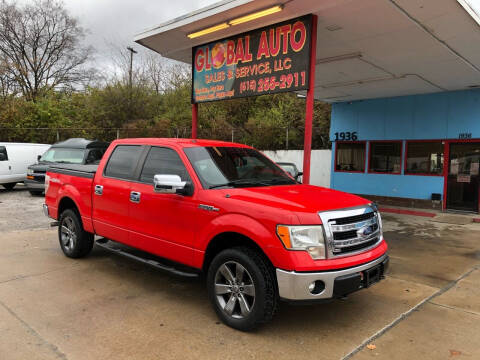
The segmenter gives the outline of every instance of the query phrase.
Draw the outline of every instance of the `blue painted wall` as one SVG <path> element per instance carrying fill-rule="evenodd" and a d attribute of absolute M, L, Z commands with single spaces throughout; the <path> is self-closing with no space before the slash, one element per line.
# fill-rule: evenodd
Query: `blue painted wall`
<path fill-rule="evenodd" d="M 332 150 L 332 157 L 331 188 L 354 193 L 422 199 L 430 199 L 432 193 L 443 193 L 444 177 L 432 176 L 421 176 L 403 175 L 403 161 L 401 175 L 374 174 L 334 172 L 335 132 L 357 132 L 358 140 L 393 140 L 458 139 L 461 133 L 470 133 L 472 138 L 480 138 L 480 90 L 470 90 L 468 91 L 446 92 L 433 94 L 377 99 L 333 104 L 330 138 L 333 143 Z"/>

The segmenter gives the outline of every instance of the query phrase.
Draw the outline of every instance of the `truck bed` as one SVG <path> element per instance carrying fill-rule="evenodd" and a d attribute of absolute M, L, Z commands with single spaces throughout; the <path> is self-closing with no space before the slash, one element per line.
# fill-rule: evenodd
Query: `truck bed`
<path fill-rule="evenodd" d="M 89 178 L 93 178 L 98 168 L 98 165 L 93 165 L 71 164 L 56 164 L 48 167 L 47 172 L 57 173 L 66 175 L 84 177 Z"/>
<path fill-rule="evenodd" d="M 67 189 L 75 189 L 76 196 L 75 197 L 76 206 L 80 212 L 84 228 L 88 231 L 93 233 L 94 231 L 91 215 L 92 215 L 92 192 L 93 181 L 99 165 L 64 164 L 55 164 L 47 167 L 47 174 L 50 178 L 49 183 L 50 190 L 45 193 L 46 201 L 50 206 L 51 217 L 58 219 L 59 216 L 58 209 L 57 197 L 62 198 L 61 194 Z"/>

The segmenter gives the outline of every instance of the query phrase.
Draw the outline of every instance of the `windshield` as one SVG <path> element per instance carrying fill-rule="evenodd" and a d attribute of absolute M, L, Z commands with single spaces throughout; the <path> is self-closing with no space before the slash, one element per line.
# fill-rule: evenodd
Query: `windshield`
<path fill-rule="evenodd" d="M 247 148 L 231 147 L 194 147 L 185 149 L 186 154 L 194 168 L 204 188 L 228 187 L 237 187 L 260 186 L 295 184 L 296 182 L 288 176 L 285 172 L 259 152 L 255 150 Z"/>
<path fill-rule="evenodd" d="M 78 149 L 56 148 L 51 148 L 45 153 L 44 153 L 40 159 L 40 161 L 46 162 L 69 163 L 76 164 L 80 164 L 83 162 L 85 151 L 84 149 Z"/>

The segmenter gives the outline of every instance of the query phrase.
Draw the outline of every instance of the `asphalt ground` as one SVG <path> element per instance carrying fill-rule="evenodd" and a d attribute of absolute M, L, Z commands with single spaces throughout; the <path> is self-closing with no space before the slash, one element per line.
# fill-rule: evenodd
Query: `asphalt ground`
<path fill-rule="evenodd" d="M 243 333 L 227 327 L 220 323 L 209 303 L 204 285 L 201 280 L 184 279 L 110 253 L 96 247 L 88 258 L 74 261 L 63 256 L 58 244 L 56 228 L 51 228 L 41 209 L 43 197 L 33 197 L 20 185 L 12 192 L 0 191 L 0 359 L 221 359 L 418 359 L 480 359 L 480 224 L 454 225 L 434 222 L 430 219 L 405 215 L 384 214 L 385 237 L 390 245 L 390 273 L 384 281 L 341 300 L 315 306 L 293 306 L 283 303 L 273 321 L 252 333 Z"/>

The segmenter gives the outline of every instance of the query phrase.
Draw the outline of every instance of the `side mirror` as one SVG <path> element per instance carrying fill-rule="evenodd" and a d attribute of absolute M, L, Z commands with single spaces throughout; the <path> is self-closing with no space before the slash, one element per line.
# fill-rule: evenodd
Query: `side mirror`
<path fill-rule="evenodd" d="M 176 175 L 154 175 L 154 188 L 155 192 L 161 193 L 165 193 L 174 194 L 178 192 L 180 193 L 186 186 L 186 182 L 181 180 L 180 176 Z"/>
<path fill-rule="evenodd" d="M 300 180 L 300 178 L 303 174 L 303 172 L 298 172 L 296 177 L 295 178 L 296 180 L 300 182 L 299 178 Z"/>
<path fill-rule="evenodd" d="M 5 154 L 4 153 L 0 153 L 0 161 L 6 161 L 6 159 L 7 159 Z"/>
<path fill-rule="evenodd" d="M 37 161 L 41 161 L 40 160 L 42 156 L 43 155 L 38 155 L 37 157 Z"/>

